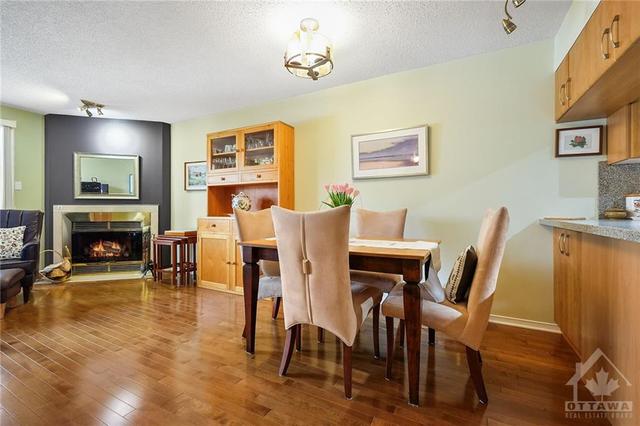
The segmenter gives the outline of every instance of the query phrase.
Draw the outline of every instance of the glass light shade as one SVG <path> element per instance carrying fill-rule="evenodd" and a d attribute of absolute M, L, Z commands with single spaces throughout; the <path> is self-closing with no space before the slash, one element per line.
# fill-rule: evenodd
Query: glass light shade
<path fill-rule="evenodd" d="M 327 37 L 317 32 L 319 26 L 316 20 L 308 18 L 301 22 L 300 29 L 294 33 L 287 46 L 284 57 L 284 64 L 288 71 L 294 75 L 304 78 L 310 78 L 314 80 L 327 75 L 332 71 L 333 67 L 332 45 Z"/>

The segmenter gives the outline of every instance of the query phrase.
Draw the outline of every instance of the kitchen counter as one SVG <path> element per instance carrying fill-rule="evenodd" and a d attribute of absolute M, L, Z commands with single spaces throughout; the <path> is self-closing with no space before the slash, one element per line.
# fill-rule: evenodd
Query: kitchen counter
<path fill-rule="evenodd" d="M 583 220 L 562 220 L 542 219 L 538 222 L 542 225 L 601 236 L 606 237 L 640 243 L 640 221 L 627 220 L 621 219 L 605 219 Z"/>

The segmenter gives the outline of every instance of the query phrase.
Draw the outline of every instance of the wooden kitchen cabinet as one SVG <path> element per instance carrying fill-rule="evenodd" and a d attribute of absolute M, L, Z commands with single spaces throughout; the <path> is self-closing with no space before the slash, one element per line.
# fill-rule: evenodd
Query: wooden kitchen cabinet
<path fill-rule="evenodd" d="M 640 102 L 636 102 L 624 106 L 607 118 L 607 160 L 609 164 L 619 163 L 640 162 Z"/>
<path fill-rule="evenodd" d="M 610 33 L 609 38 L 611 55 L 615 61 L 622 56 L 636 40 L 640 39 L 640 1 L 634 0 L 620 1 L 622 0 L 603 0 L 602 5 L 602 10 L 599 17 L 601 27 L 609 28 Z"/>
<path fill-rule="evenodd" d="M 576 353 L 581 354 L 581 285 L 580 280 L 581 258 L 581 234 L 573 231 L 554 229 L 554 248 L 553 252 L 554 266 L 554 312 L 555 320 L 566 339 Z"/>
<path fill-rule="evenodd" d="M 640 97 L 640 22 L 640 1 L 602 0 L 556 71 L 556 120 L 561 122 L 607 117 L 624 105 Z"/>
<path fill-rule="evenodd" d="M 640 334 L 637 329 L 640 319 L 640 243 L 558 228 L 554 228 L 553 237 L 555 319 L 563 334 L 582 362 L 586 362 L 597 349 L 601 350 L 616 367 L 623 373 L 633 386 L 621 386 L 616 390 L 615 399 L 621 401 L 631 401 L 636 408 L 640 402 L 640 390 L 633 384 L 640 383 Z M 614 420 L 612 424 L 629 424 Z"/>
<path fill-rule="evenodd" d="M 569 108 L 570 102 L 568 90 L 569 82 L 569 58 L 567 55 L 558 68 L 555 74 L 555 116 L 558 120 L 567 110 Z"/>

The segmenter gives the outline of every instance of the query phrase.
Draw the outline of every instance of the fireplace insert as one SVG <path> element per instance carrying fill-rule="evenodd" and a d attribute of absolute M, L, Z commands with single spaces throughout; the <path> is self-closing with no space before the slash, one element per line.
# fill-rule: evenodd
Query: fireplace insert
<path fill-rule="evenodd" d="M 142 262 L 144 255 L 144 247 L 143 228 L 139 222 L 74 222 L 72 226 L 71 239 L 72 245 L 72 263 L 102 263 L 125 262 Z"/>

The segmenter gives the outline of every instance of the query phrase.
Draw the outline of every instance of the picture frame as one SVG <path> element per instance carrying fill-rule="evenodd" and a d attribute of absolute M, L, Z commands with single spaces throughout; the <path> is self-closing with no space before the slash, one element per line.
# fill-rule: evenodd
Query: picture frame
<path fill-rule="evenodd" d="M 207 189 L 207 162 L 205 161 L 184 162 L 184 191 L 202 191 Z"/>
<path fill-rule="evenodd" d="M 428 125 L 422 125 L 414 127 L 383 131 L 372 133 L 351 135 L 352 149 L 352 175 L 354 180 L 414 176 L 424 176 L 429 174 L 428 139 Z"/>
<path fill-rule="evenodd" d="M 568 157 L 585 156 L 602 155 L 603 151 L 603 132 L 604 126 L 599 125 L 595 126 L 591 126 L 556 129 L 555 154 L 556 158 Z"/>

